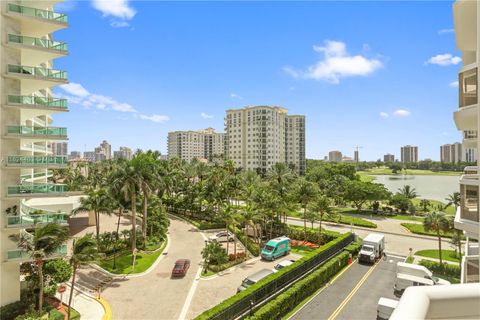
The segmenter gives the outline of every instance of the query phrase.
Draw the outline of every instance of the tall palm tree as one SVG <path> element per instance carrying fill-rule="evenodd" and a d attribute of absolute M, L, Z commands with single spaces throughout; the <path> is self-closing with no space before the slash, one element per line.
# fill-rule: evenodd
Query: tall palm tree
<path fill-rule="evenodd" d="M 446 199 L 447 203 L 445 206 L 445 209 L 453 205 L 455 209 L 455 213 L 460 204 L 461 204 L 461 196 L 460 192 L 453 192 L 452 194 L 448 195 Z M 461 257 L 462 253 L 462 247 L 461 249 L 462 241 L 462 231 L 460 230 L 455 230 L 456 234 L 456 238 L 454 242 L 457 244 L 458 248 L 459 257 Z M 454 229 L 453 225 L 451 229 Z"/>
<path fill-rule="evenodd" d="M 405 185 L 404 187 L 398 189 L 399 193 L 403 195 L 409 199 L 413 199 L 417 197 L 418 195 L 416 192 L 415 188 L 413 188 L 409 185 Z"/>
<path fill-rule="evenodd" d="M 428 199 L 421 199 L 420 204 L 420 205 L 422 208 L 423 212 L 427 212 L 429 207 L 430 207 L 431 203 Z"/>
<path fill-rule="evenodd" d="M 72 254 L 70 259 L 70 263 L 73 268 L 73 273 L 71 285 L 69 301 L 68 306 L 68 319 L 72 318 L 71 317 L 71 308 L 74 288 L 76 276 L 76 272 L 79 266 L 88 264 L 98 259 L 100 255 L 98 251 L 97 242 L 89 235 L 84 235 L 83 237 L 73 240 Z"/>
<path fill-rule="evenodd" d="M 30 257 L 34 260 L 38 272 L 39 282 L 38 311 L 41 313 L 43 309 L 44 281 L 43 272 L 43 267 L 45 260 L 55 255 L 61 247 L 68 239 L 68 230 L 55 223 L 50 223 L 43 226 L 36 228 L 33 234 L 24 233 L 11 236 L 12 239 L 18 242 L 18 247 L 26 251 Z"/>
<path fill-rule="evenodd" d="M 322 225 L 322 221 L 324 217 L 332 212 L 331 207 L 332 204 L 330 199 L 326 196 L 324 195 L 320 195 L 314 199 L 311 208 L 312 211 L 318 213 L 319 227 L 319 234 L 321 233 Z"/>
<path fill-rule="evenodd" d="M 80 200 L 80 206 L 72 211 L 73 215 L 79 212 L 87 211 L 89 212 L 93 211 L 94 212 L 96 227 L 96 239 L 99 240 L 100 228 L 100 213 L 110 214 L 112 209 L 111 204 L 111 199 L 109 195 L 105 189 L 100 189 L 98 190 L 91 190 L 87 192 L 87 197 L 82 197 Z"/>
<path fill-rule="evenodd" d="M 307 180 L 303 176 L 296 181 L 294 192 L 294 196 L 296 200 L 301 206 L 303 209 L 304 231 L 304 240 L 308 239 L 307 238 L 307 228 L 306 221 L 307 223 L 306 214 L 307 208 L 310 203 L 314 200 L 317 195 L 318 191 L 318 187 L 313 183 Z"/>
<path fill-rule="evenodd" d="M 427 214 L 423 222 L 424 228 L 427 232 L 431 230 L 435 232 L 438 238 L 439 252 L 439 259 L 441 264 L 443 263 L 442 259 L 441 238 L 441 232 L 445 232 L 449 229 L 450 225 L 446 217 L 444 212 L 439 211 L 435 211 Z"/>

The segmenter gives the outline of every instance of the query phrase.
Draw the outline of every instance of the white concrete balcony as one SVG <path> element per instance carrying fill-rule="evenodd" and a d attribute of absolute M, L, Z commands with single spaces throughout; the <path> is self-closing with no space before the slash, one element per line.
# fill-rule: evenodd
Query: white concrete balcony
<path fill-rule="evenodd" d="M 30 95 L 39 90 L 56 85 L 66 84 L 68 83 L 67 76 L 67 72 L 62 70 L 57 70 L 43 67 L 39 67 L 23 65 L 18 65 L 8 64 L 7 67 L 6 77 L 17 80 L 21 82 L 21 95 Z"/>
<path fill-rule="evenodd" d="M 52 140 L 68 140 L 67 135 L 67 128 L 61 127 L 44 127 L 22 126 L 7 126 L 6 137 L 10 138 L 29 139 Z"/>
<path fill-rule="evenodd" d="M 17 50 L 18 54 L 20 54 L 22 58 L 22 64 L 27 65 L 32 65 L 34 66 L 39 65 L 44 62 L 68 55 L 67 44 L 65 43 L 42 38 L 38 38 L 13 34 L 8 34 L 6 45 L 10 48 Z"/>
<path fill-rule="evenodd" d="M 6 253 L 6 261 L 13 262 L 11 261 L 19 262 L 32 261 L 33 259 L 29 253 L 23 249 L 20 248 L 12 250 L 8 250 Z M 55 253 L 48 257 L 48 259 L 52 259 L 56 258 L 65 257 L 67 254 L 67 245 L 62 245 Z"/>
<path fill-rule="evenodd" d="M 465 51 L 473 51 L 477 50 L 477 43 L 479 35 L 477 35 L 477 28 L 473 27 L 477 25 L 477 1 L 464 0 L 454 1 L 453 8 L 454 24 L 455 32 L 456 46 L 458 50 Z"/>
<path fill-rule="evenodd" d="M 477 148 L 478 142 L 478 132 L 475 130 L 469 130 L 463 132 L 463 147 L 466 148 Z"/>
<path fill-rule="evenodd" d="M 6 167 L 11 168 L 64 168 L 68 166 L 67 156 L 25 156 L 16 155 L 12 156 L 7 156 Z"/>
<path fill-rule="evenodd" d="M 461 282 L 464 283 L 478 283 L 480 280 L 479 258 L 479 254 L 475 256 L 466 256 L 462 257 L 461 276 Z"/>
<path fill-rule="evenodd" d="M 457 209 L 454 222 L 455 228 L 459 230 L 463 230 L 466 234 L 467 237 L 478 239 L 479 231 L 479 180 L 478 167 L 465 167 L 465 174 L 460 177 L 460 189 L 461 201 L 460 205 Z"/>
<path fill-rule="evenodd" d="M 67 99 L 54 98 L 50 97 L 34 96 L 8 95 L 7 103 L 7 107 L 27 109 L 38 110 L 48 110 L 58 112 L 63 112 L 68 111 L 68 104 Z"/>

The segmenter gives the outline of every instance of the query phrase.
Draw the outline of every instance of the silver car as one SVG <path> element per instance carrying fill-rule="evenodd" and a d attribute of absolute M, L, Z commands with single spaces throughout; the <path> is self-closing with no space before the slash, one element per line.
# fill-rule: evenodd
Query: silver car
<path fill-rule="evenodd" d="M 223 242 L 227 242 L 234 241 L 234 236 L 231 232 L 223 231 L 209 237 L 209 241 Z"/>

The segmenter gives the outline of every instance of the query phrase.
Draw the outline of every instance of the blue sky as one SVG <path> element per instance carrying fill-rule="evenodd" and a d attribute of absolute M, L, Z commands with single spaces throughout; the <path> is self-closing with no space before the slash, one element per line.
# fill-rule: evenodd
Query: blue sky
<path fill-rule="evenodd" d="M 419 157 L 439 160 L 439 145 L 460 141 L 460 134 L 455 128 L 452 114 L 457 108 L 456 74 L 461 64 L 460 53 L 456 51 L 451 2 L 210 2 L 98 1 L 68 1 L 59 6 L 58 11 L 68 12 L 70 27 L 55 34 L 55 39 L 68 42 L 70 56 L 55 60 L 55 68 L 68 70 L 70 84 L 55 90 L 56 94 L 71 98 L 70 113 L 55 115 L 55 125 L 69 128 L 69 150 L 92 150 L 105 138 L 116 148 L 120 146 L 166 151 L 167 132 L 175 130 L 193 130 L 211 127 L 223 132 L 224 110 L 249 105 L 278 105 L 286 107 L 293 114 L 304 114 L 307 118 L 307 158 L 322 158 L 331 150 L 339 150 L 352 157 L 355 145 L 361 145 L 360 159 L 375 160 L 387 153 L 399 154 L 400 145 L 419 145 Z"/>

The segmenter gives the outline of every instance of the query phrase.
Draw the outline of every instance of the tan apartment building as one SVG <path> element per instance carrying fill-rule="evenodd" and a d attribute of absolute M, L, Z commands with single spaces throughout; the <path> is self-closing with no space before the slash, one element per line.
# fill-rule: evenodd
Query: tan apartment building
<path fill-rule="evenodd" d="M 0 265 L 0 305 L 4 305 L 20 299 L 20 263 L 31 259 L 27 252 L 17 247 L 17 243 L 10 239 L 10 235 L 19 234 L 28 238 L 38 225 L 53 221 L 66 226 L 68 217 L 64 212 L 44 210 L 42 214 L 37 214 L 37 208 L 27 205 L 26 201 L 30 199 L 65 195 L 66 185 L 48 183 L 50 169 L 67 167 L 67 155 L 52 155 L 51 143 L 67 140 L 67 128 L 53 127 L 53 115 L 58 112 L 67 112 L 67 101 L 53 96 L 51 87 L 67 83 L 67 72 L 54 69 L 53 60 L 68 55 L 67 44 L 53 40 L 52 32 L 68 27 L 67 16 L 53 11 L 53 6 L 57 1 L 0 1 L 0 12 L 1 40 L 0 55 L 1 63 L 0 70 L 2 77 L 0 83 L 1 105 L 1 128 L 0 149 L 2 162 L 0 182 L 0 222 L 0 246 L 1 250 Z M 58 251 L 57 256 L 65 255 L 68 247 L 64 246 Z"/>
<path fill-rule="evenodd" d="M 441 162 L 450 163 L 456 163 L 464 161 L 464 152 L 463 148 L 462 143 L 457 142 L 452 144 L 447 144 L 440 146 L 440 160 Z"/>
<path fill-rule="evenodd" d="M 114 151 L 113 155 L 114 159 L 120 159 L 131 160 L 133 156 L 133 153 L 131 149 L 127 147 L 120 147 L 118 151 Z"/>
<path fill-rule="evenodd" d="M 337 150 L 333 150 L 335 151 L 330 151 L 328 157 L 328 161 L 331 162 L 341 162 L 343 158 L 342 152 Z"/>
<path fill-rule="evenodd" d="M 193 159 L 197 159 L 207 161 L 211 161 L 215 158 L 223 158 L 224 150 L 224 141 L 225 133 L 218 133 L 212 128 L 207 128 L 207 129 L 196 131 L 179 131 L 169 132 L 167 144 L 168 152 L 168 158 L 174 158 L 176 157 L 186 161 L 190 161 Z"/>
<path fill-rule="evenodd" d="M 418 147 L 416 146 L 407 145 L 402 147 L 401 148 L 401 162 L 404 163 L 413 163 L 418 162 Z"/>
<path fill-rule="evenodd" d="M 231 109 L 226 111 L 225 124 L 225 153 L 226 159 L 232 160 L 237 166 L 246 170 L 253 170 L 263 174 L 276 163 L 285 163 L 302 175 L 305 171 L 305 116 L 299 115 L 288 115 L 288 110 L 284 108 L 275 106 L 251 106 L 240 109 Z"/>
<path fill-rule="evenodd" d="M 388 154 L 390 153 L 386 154 L 383 157 L 383 161 L 386 162 L 394 162 L 395 160 L 395 156 L 392 154 Z"/>

